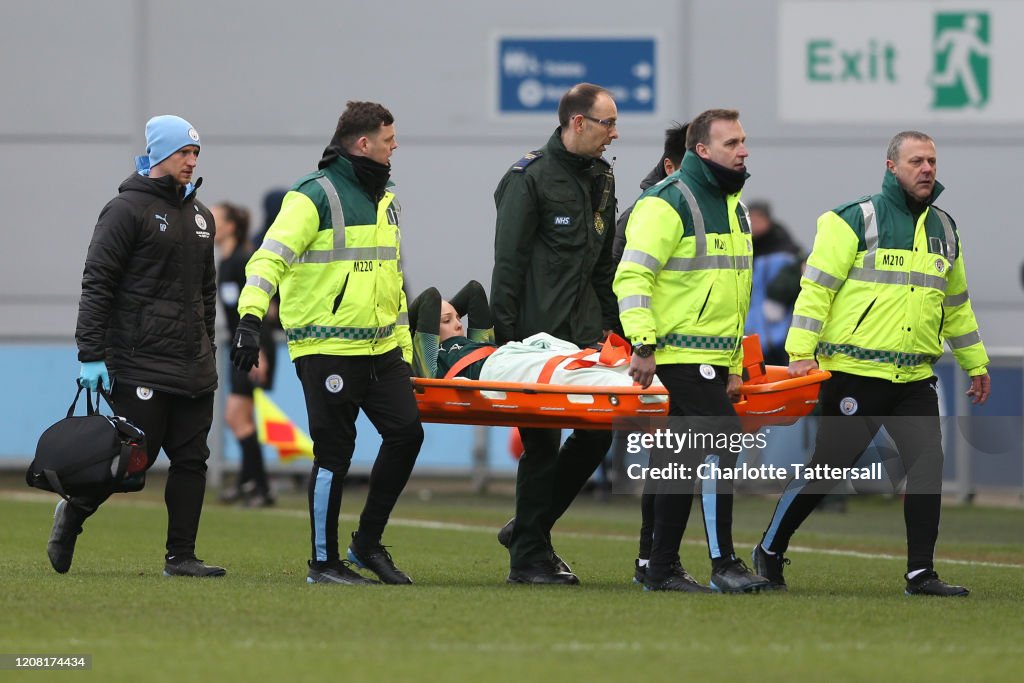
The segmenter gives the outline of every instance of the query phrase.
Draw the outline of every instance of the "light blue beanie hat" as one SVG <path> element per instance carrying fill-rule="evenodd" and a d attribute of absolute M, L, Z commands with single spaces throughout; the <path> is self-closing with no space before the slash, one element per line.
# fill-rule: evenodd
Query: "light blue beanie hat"
<path fill-rule="evenodd" d="M 180 117 L 172 115 L 162 115 L 151 118 L 146 125 L 147 154 L 136 157 L 136 169 L 142 175 L 148 175 L 151 168 L 157 165 L 185 146 L 191 145 L 200 146 L 200 138 L 194 127 L 187 121 Z"/>

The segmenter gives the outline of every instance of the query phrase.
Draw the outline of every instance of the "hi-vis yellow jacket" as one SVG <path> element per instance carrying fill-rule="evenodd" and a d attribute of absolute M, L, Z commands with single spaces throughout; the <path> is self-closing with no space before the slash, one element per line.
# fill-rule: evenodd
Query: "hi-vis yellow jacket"
<path fill-rule="evenodd" d="M 626 246 L 613 283 L 624 332 L 633 344 L 654 344 L 656 364 L 703 363 L 728 367 L 730 374 L 742 374 L 742 335 L 750 301 L 752 244 L 746 208 L 740 203 L 740 192 L 725 195 L 704 163 L 693 152 L 686 152 L 680 170 L 647 190 L 635 204 L 626 229 Z"/>
<path fill-rule="evenodd" d="M 914 221 L 904 193 L 895 177 L 886 171 L 881 193 L 836 208 L 819 217 L 813 250 L 809 256 L 786 345 L 791 361 L 817 358 L 821 368 L 904 383 L 932 377 L 932 364 L 941 356 L 943 339 L 950 346 L 959 365 L 973 376 L 985 373 L 988 359 L 968 296 L 963 257 L 954 221 L 944 212 L 931 204 L 943 189 L 938 182 L 924 212 Z"/>
<path fill-rule="evenodd" d="M 348 160 L 339 156 L 324 168 L 299 180 L 283 200 L 281 211 L 246 267 L 246 284 L 241 293 L 238 306 L 239 315 L 253 314 L 262 318 L 275 291 L 280 290 L 280 314 L 292 360 L 305 355 L 380 355 L 399 346 L 407 363 L 412 361 L 412 348 L 400 260 L 399 206 L 393 193 L 387 190 L 376 205 L 360 186 Z"/>

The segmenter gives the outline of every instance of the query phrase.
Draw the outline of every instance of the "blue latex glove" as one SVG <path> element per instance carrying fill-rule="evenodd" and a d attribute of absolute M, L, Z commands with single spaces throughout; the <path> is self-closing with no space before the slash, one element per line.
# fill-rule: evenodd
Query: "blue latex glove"
<path fill-rule="evenodd" d="M 108 371 L 104 361 L 82 362 L 79 377 L 79 384 L 84 387 L 91 390 L 95 390 L 100 386 L 108 390 L 111 388 L 110 380 Z"/>

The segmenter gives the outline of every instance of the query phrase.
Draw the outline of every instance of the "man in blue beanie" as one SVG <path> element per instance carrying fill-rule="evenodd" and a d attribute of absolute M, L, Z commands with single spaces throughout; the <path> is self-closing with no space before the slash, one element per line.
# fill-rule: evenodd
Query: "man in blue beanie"
<path fill-rule="evenodd" d="M 202 179 L 194 177 L 201 141 L 194 127 L 178 116 L 165 115 L 151 118 L 146 126 L 147 153 L 136 158 L 136 171 L 121 183 L 118 194 L 101 211 L 86 258 L 76 332 L 81 386 L 108 391 L 117 412 L 145 431 L 149 467 L 163 448 L 170 461 L 165 493 L 168 523 L 164 576 L 223 577 L 226 569 L 205 564 L 195 556 L 195 544 L 206 485 L 207 437 L 212 423 L 214 394 L 217 384 L 214 342 L 216 288 L 213 215 L 195 196 Z M 74 498 L 59 502 L 46 552 L 56 572 L 65 574 L 71 567 L 76 541 L 85 521 L 113 492 L 100 496 Z"/>

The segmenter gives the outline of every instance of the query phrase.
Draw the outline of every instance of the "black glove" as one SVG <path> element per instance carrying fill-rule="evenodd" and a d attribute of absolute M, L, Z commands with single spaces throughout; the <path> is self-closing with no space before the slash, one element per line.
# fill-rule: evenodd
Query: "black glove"
<path fill-rule="evenodd" d="M 239 321 L 231 347 L 230 356 L 233 366 L 240 371 L 247 372 L 259 364 L 259 358 L 261 326 L 261 320 L 252 314 L 247 314 Z"/>

